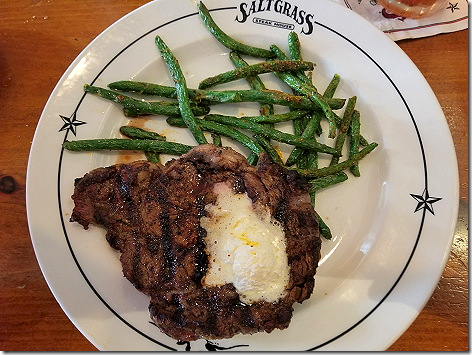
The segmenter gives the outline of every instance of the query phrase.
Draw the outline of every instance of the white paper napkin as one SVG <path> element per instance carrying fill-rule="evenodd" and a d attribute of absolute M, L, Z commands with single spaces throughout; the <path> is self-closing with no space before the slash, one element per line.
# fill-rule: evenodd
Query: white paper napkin
<path fill-rule="evenodd" d="M 441 33 L 452 32 L 462 30 L 468 28 L 468 0 L 453 0 L 447 3 L 443 9 L 431 16 L 420 19 L 409 19 L 387 12 L 382 6 L 377 3 L 377 0 L 332 0 L 358 13 L 388 35 L 391 39 L 395 41 L 408 38 L 416 38 L 430 36 Z"/>

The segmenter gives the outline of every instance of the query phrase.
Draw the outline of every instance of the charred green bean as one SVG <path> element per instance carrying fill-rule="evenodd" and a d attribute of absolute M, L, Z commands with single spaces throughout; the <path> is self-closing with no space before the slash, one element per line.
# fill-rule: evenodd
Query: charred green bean
<path fill-rule="evenodd" d="M 354 164 L 362 159 L 379 145 L 375 142 L 372 142 L 357 153 L 352 156 L 348 159 L 341 162 L 335 165 L 325 167 L 313 170 L 303 169 L 296 169 L 301 175 L 310 178 L 316 178 L 325 176 L 341 172 L 345 170 Z"/>
<path fill-rule="evenodd" d="M 175 83 L 181 115 L 196 141 L 200 144 L 208 143 L 200 127 L 196 124 L 195 117 L 192 111 L 191 107 L 185 78 L 178 62 L 174 55 L 162 39 L 156 35 L 155 42 L 163 58 L 167 65 Z"/>
<path fill-rule="evenodd" d="M 155 102 L 157 101 L 144 101 L 133 98 L 114 91 L 86 84 L 84 87 L 84 91 L 89 93 L 94 94 L 123 106 L 125 114 L 131 116 L 135 116 L 147 114 L 173 116 L 180 116 L 181 114 L 180 108 L 177 102 L 163 101 Z M 192 103 L 191 108 L 195 115 L 202 115 L 209 112 L 209 108 L 205 106 L 198 106 L 194 103 Z"/>
<path fill-rule="evenodd" d="M 63 143 L 63 147 L 68 150 L 75 151 L 86 151 L 109 150 L 126 150 L 149 151 L 177 155 L 181 155 L 186 153 L 195 146 L 186 145 L 179 143 L 155 140 L 133 139 L 128 139 L 110 138 L 108 139 L 100 139 L 82 140 L 66 141 Z"/>
<path fill-rule="evenodd" d="M 219 134 L 223 136 L 226 136 L 242 144 L 258 155 L 264 150 L 259 144 L 246 135 L 231 127 L 221 124 L 217 122 L 207 121 L 197 118 L 196 120 L 197 122 L 203 130 Z M 183 119 L 178 117 L 169 117 L 166 122 L 173 126 L 184 127 L 185 125 Z"/>
<path fill-rule="evenodd" d="M 359 111 L 355 110 L 352 115 L 350 128 L 349 153 L 349 157 L 351 157 L 359 151 L 360 131 L 360 115 Z M 360 164 L 356 163 L 350 167 L 350 170 L 354 176 L 359 177 L 360 175 L 359 165 Z"/>
<path fill-rule="evenodd" d="M 306 139 L 265 126 L 261 124 L 232 118 L 228 116 L 213 115 L 211 116 L 206 116 L 205 119 L 207 118 L 220 123 L 231 126 L 249 130 L 255 133 L 261 134 L 277 141 L 302 147 L 303 148 L 331 154 L 338 154 L 336 150 L 333 148 L 324 144 L 319 143 L 313 139 Z"/>
<path fill-rule="evenodd" d="M 243 78 L 252 77 L 261 74 L 273 72 L 281 72 L 307 70 L 313 70 L 314 64 L 310 62 L 302 61 L 295 61 L 285 60 L 283 61 L 270 61 L 258 63 L 238 68 L 207 78 L 200 82 L 199 89 L 206 89 L 215 85 L 226 83 Z"/>
<path fill-rule="evenodd" d="M 220 28 L 213 19 L 209 11 L 205 5 L 201 2 L 199 2 L 198 7 L 198 11 L 205 25 L 213 35 L 221 44 L 230 49 L 253 57 L 266 58 L 273 58 L 276 56 L 269 50 L 255 47 L 247 45 L 237 41 L 229 36 L 224 32 Z"/>
<path fill-rule="evenodd" d="M 155 132 L 142 129 L 142 128 L 131 126 L 124 126 L 120 127 L 120 132 L 124 135 L 130 138 L 135 139 L 149 139 L 165 141 L 166 137 L 159 134 Z"/>

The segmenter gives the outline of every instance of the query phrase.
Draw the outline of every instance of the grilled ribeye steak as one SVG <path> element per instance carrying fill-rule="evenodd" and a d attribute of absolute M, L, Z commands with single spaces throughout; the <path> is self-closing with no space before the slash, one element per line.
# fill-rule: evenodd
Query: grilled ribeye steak
<path fill-rule="evenodd" d="M 75 190 L 72 197 L 75 203 L 71 219 L 88 228 L 90 223 L 105 226 L 108 243 L 120 251 L 124 276 L 140 291 L 150 296 L 149 308 L 152 320 L 166 334 L 178 340 L 186 340 L 227 338 L 239 333 L 247 334 L 262 331 L 271 332 L 274 328 L 284 329 L 290 324 L 294 303 L 308 299 L 313 291 L 315 271 L 320 257 L 321 240 L 318 231 L 318 224 L 308 193 L 308 184 L 296 172 L 287 170 L 271 161 L 267 155 L 262 154 L 256 167 L 249 165 L 242 155 L 229 148 L 222 148 L 209 144 L 199 146 L 177 159 L 171 160 L 164 166 L 142 161 L 96 169 L 75 180 Z M 208 254 L 205 247 L 206 230 L 200 226 L 200 219 L 205 213 L 205 205 L 215 202 L 214 185 L 221 182 L 229 183 L 236 193 L 246 193 L 254 205 L 266 205 L 272 215 L 283 227 L 290 270 L 285 296 L 275 303 L 260 301 L 250 304 L 242 303 L 233 283 L 216 286 L 202 286 L 202 279 L 208 268 Z"/>

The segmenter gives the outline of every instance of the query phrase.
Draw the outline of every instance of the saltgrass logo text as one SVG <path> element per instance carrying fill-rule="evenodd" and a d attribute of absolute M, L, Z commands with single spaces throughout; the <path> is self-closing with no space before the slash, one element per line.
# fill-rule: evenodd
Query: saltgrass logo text
<path fill-rule="evenodd" d="M 239 13 L 236 17 L 236 21 L 242 23 L 246 22 L 247 18 L 251 15 L 255 13 L 268 12 L 272 11 L 286 16 L 293 19 L 298 25 L 302 26 L 301 33 L 307 35 L 311 34 L 313 31 L 313 26 L 314 14 L 309 13 L 295 5 L 283 0 L 253 0 L 255 1 L 239 3 Z M 282 28 L 293 29 L 293 25 L 288 24 L 284 27 L 282 22 L 257 18 L 257 21 L 253 21 L 253 22 Z"/>

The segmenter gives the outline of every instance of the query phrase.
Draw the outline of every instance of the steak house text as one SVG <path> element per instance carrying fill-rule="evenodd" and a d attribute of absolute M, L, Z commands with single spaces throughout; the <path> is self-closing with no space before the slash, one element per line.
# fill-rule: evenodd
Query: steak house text
<path fill-rule="evenodd" d="M 239 8 L 240 14 L 236 17 L 236 21 L 242 23 L 246 22 L 247 18 L 252 14 L 261 12 L 272 11 L 282 14 L 293 19 L 298 24 L 302 26 L 301 33 L 308 35 L 313 32 L 313 26 L 314 14 L 309 13 L 295 5 L 283 0 L 255 0 L 253 1 L 240 3 Z"/>

